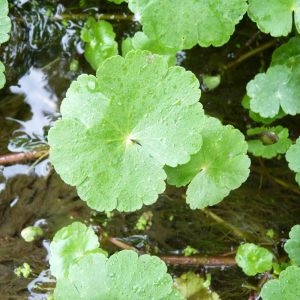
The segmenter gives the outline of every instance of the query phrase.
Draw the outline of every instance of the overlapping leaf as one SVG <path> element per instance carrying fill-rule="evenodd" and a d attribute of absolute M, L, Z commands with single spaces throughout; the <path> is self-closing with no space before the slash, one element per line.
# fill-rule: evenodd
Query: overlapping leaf
<path fill-rule="evenodd" d="M 248 140 L 248 151 L 256 156 L 261 156 L 268 159 L 274 157 L 278 154 L 282 154 L 286 152 L 291 145 L 292 142 L 289 138 L 289 134 L 288 129 L 281 126 L 277 126 L 275 127 L 264 127 L 252 128 L 246 131 L 250 138 L 255 136 L 255 139 Z"/>
<path fill-rule="evenodd" d="M 118 46 L 115 40 L 115 34 L 112 25 L 104 20 L 98 21 L 91 17 L 89 17 L 86 22 L 81 32 L 81 39 L 86 43 L 85 48 L 84 54 L 86 59 L 91 65 L 95 70 L 102 64 L 105 59 L 117 54 L 118 52 Z"/>
<path fill-rule="evenodd" d="M 92 229 L 87 227 L 83 223 L 75 222 L 70 225 L 61 229 L 56 233 L 50 246 L 50 254 L 51 252 L 50 260 L 51 272 L 57 279 L 67 277 L 69 273 L 69 268 L 80 258 L 91 252 L 100 252 L 98 239 Z"/>
<path fill-rule="evenodd" d="M 247 150 L 247 145 L 242 134 L 231 126 L 223 126 L 217 119 L 207 117 L 202 124 L 202 130 L 203 144 L 200 151 L 191 157 L 191 159 L 187 164 L 179 166 L 175 168 L 166 167 L 169 183 L 178 186 L 182 186 L 190 183 L 187 189 L 187 196 L 186 200 L 192 209 L 199 208 L 204 208 L 208 206 L 216 204 L 229 194 L 230 191 L 237 188 L 247 179 L 249 172 L 250 160 L 246 154 Z"/>
<path fill-rule="evenodd" d="M 236 255 L 235 259 L 238 265 L 238 266 L 242 268 L 244 273 L 251 276 L 271 270 L 272 266 L 273 254 L 265 248 L 258 246 L 252 243 L 246 243 L 239 246 Z"/>
<path fill-rule="evenodd" d="M 177 49 L 188 49 L 197 44 L 204 46 L 220 46 L 227 42 L 234 31 L 236 24 L 240 21 L 247 9 L 247 2 L 243 0 L 211 0 L 205 1 L 183 0 L 148 0 L 146 6 L 144 5 L 140 11 L 142 15 L 141 21 L 144 33 L 152 40 L 158 40 L 169 47 Z M 129 8 L 131 2 L 135 2 L 129 0 Z"/>
<path fill-rule="evenodd" d="M 48 139 L 51 149 L 50 158 L 57 171 L 67 183 L 77 186 L 79 196 L 93 208 L 99 210 L 111 210 L 116 208 L 121 211 L 131 211 L 139 208 L 144 204 L 152 204 L 164 189 L 166 175 L 163 169 L 163 165 L 175 166 L 185 163 L 190 159 L 190 155 L 198 151 L 202 143 L 200 123 L 204 117 L 203 109 L 198 101 L 200 96 L 199 83 L 194 75 L 180 67 L 168 67 L 165 58 L 145 51 L 132 51 L 124 58 L 115 56 L 107 60 L 97 71 L 97 77 L 80 77 L 76 83 L 72 84 L 62 105 L 62 120 L 57 121 L 49 133 Z"/>
<path fill-rule="evenodd" d="M 251 19 L 256 23 L 260 30 L 266 33 L 269 33 L 273 36 L 286 36 L 291 31 L 293 23 L 293 16 L 294 18 L 294 22 L 297 30 L 300 31 L 300 9 L 299 11 L 300 4 L 300 0 L 269 0 L 266 5 L 265 1 L 257 0 L 249 0 L 248 14 Z"/>
<path fill-rule="evenodd" d="M 247 93 L 250 98 L 250 106 L 251 110 L 266 118 L 276 116 L 280 111 L 280 107 L 287 114 L 294 115 L 300 112 L 300 103 L 298 100 L 300 96 L 299 83 L 300 67 L 299 72 L 295 70 L 292 71 L 287 65 L 276 65 L 269 68 L 266 73 L 257 74 L 254 79 L 247 84 Z"/>
<path fill-rule="evenodd" d="M 76 222 L 64 228 L 57 232 L 50 247 L 51 253 L 50 264 L 51 272 L 56 276 L 57 282 L 54 294 L 55 299 L 60 300 L 71 299 L 75 300 L 84 299 L 97 299 L 101 300 L 112 299 L 136 300 L 145 299 L 178 300 L 184 297 L 172 287 L 173 283 L 171 276 L 167 274 L 167 266 L 157 257 L 146 255 L 139 256 L 133 251 L 125 250 L 115 254 L 108 258 L 99 250 L 98 238 L 94 232 L 83 224 Z"/>
<path fill-rule="evenodd" d="M 300 186 L 300 139 L 299 137 L 296 141 L 296 143 L 290 147 L 286 153 L 286 158 L 289 164 L 289 168 L 294 171 L 296 172 L 296 180 Z"/>
<path fill-rule="evenodd" d="M 176 61 L 176 56 L 177 50 L 165 46 L 158 41 L 151 40 L 142 32 L 136 32 L 134 36 L 132 38 L 128 38 L 123 41 L 122 46 L 122 52 L 123 56 L 126 55 L 129 51 L 137 49 L 147 50 L 151 52 L 157 54 L 164 55 L 168 58 L 169 65 L 175 65 Z"/>
<path fill-rule="evenodd" d="M 290 239 L 288 239 L 284 245 L 284 248 L 285 250 L 288 254 L 293 263 L 299 266 L 300 266 L 300 225 L 294 225 L 291 230 L 289 234 Z"/>
<path fill-rule="evenodd" d="M 286 269 L 280 273 L 279 279 L 270 280 L 264 285 L 261 291 L 261 296 L 263 300 L 296 300 L 300 299 L 300 284 L 299 286 L 300 278 L 300 268 L 295 266 L 291 266 Z"/>

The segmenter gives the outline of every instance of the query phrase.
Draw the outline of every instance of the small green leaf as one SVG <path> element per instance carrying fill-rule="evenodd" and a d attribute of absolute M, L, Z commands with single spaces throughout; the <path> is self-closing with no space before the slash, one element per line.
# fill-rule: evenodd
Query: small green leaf
<path fill-rule="evenodd" d="M 288 254 L 293 263 L 299 266 L 300 266 L 300 225 L 294 225 L 291 229 L 290 233 L 289 234 L 290 239 L 285 242 L 284 247 L 285 250 Z"/>
<path fill-rule="evenodd" d="M 78 260 L 83 257 L 88 253 L 93 252 L 100 252 L 98 238 L 92 229 L 87 227 L 83 224 L 79 222 L 74 222 L 74 223 L 57 231 L 50 246 L 50 253 L 51 255 L 49 260 L 51 273 L 58 279 L 62 278 L 66 278 L 68 276 L 70 267 Z"/>
<path fill-rule="evenodd" d="M 120 4 L 124 2 L 126 2 L 126 0 L 109 0 L 107 1 L 112 2 L 116 4 Z"/>
<path fill-rule="evenodd" d="M 242 134 L 236 129 L 229 125 L 223 126 L 217 119 L 208 117 L 202 123 L 202 132 L 203 144 L 201 149 L 198 153 L 193 155 L 188 163 L 174 168 L 166 167 L 165 169 L 168 175 L 168 183 L 178 186 L 182 186 L 190 183 L 187 189 L 187 196 L 186 200 L 192 209 L 203 208 L 216 204 L 221 201 L 228 195 L 230 191 L 237 188 L 247 179 L 249 172 L 250 160 L 246 154 L 247 150 L 247 145 Z"/>
<path fill-rule="evenodd" d="M 247 9 L 247 2 L 244 0 L 209 0 L 205 1 L 183 0 L 148 0 L 149 4 L 142 10 L 142 16 L 141 21 L 144 33 L 152 40 L 159 40 L 166 46 L 177 49 L 189 49 L 198 44 L 205 47 L 212 45 L 215 46 L 220 46 L 227 42 L 234 31 L 236 25 L 242 18 Z"/>
<path fill-rule="evenodd" d="M 299 85 L 299 81 L 300 67 L 299 72 L 295 70 L 292 71 L 290 68 L 284 65 L 276 65 L 269 68 L 266 73 L 257 74 L 254 79 L 247 84 L 247 93 L 250 98 L 250 109 L 265 118 L 270 117 L 274 117 L 280 112 L 280 106 L 286 114 L 294 115 L 300 112 L 300 101 L 298 101 L 300 96 Z"/>
<path fill-rule="evenodd" d="M 90 253 L 85 255 L 70 266 L 68 278 L 62 278 L 58 280 L 54 294 L 56 300 L 74 299 L 72 300 L 86 299 L 124 299 L 137 300 L 144 299 L 179 300 L 183 299 L 182 295 L 175 291 L 172 286 L 173 282 L 171 276 L 167 274 L 167 266 L 157 257 L 146 255 L 139 256 L 133 251 L 127 250 L 123 250 L 107 258 L 103 254 L 97 253 Z"/>
<path fill-rule="evenodd" d="M 9 39 L 9 33 L 11 29 L 11 22 L 9 17 L 8 16 L 8 11 L 9 13 L 8 6 L 8 1 L 6 0 L 0 0 L 0 44 L 4 43 L 5 42 Z"/>
<path fill-rule="evenodd" d="M 37 226 L 28 226 L 22 230 L 20 234 L 23 239 L 27 242 L 32 242 L 36 240 L 41 238 L 44 234 L 43 229 Z"/>
<path fill-rule="evenodd" d="M 259 273 L 263 273 L 263 272 L 271 270 L 272 266 L 273 254 L 268 250 L 264 248 L 251 243 L 246 243 L 239 246 L 236 255 L 235 259 L 238 265 L 238 266 L 242 268 L 244 273 L 250 276 L 253 276 Z"/>
<path fill-rule="evenodd" d="M 277 126 L 275 127 L 264 127 L 252 128 L 247 130 L 247 134 L 251 140 L 248 140 L 248 151 L 256 156 L 260 156 L 269 159 L 276 156 L 278 154 L 282 154 L 286 152 L 289 148 L 292 143 L 289 138 L 289 134 L 288 129 L 281 126 Z"/>
<path fill-rule="evenodd" d="M 97 77 L 91 76 L 80 77 L 77 83 L 71 86 L 61 108 L 62 118 L 49 130 L 48 139 L 51 148 L 50 158 L 56 170 L 67 183 L 77 186 L 78 195 L 93 208 L 100 211 L 117 209 L 121 211 L 132 211 L 138 209 L 144 204 L 151 204 L 156 201 L 158 194 L 164 191 L 166 174 L 163 169 L 164 165 L 174 166 L 187 162 L 192 154 L 198 151 L 202 144 L 201 129 L 198 125 L 205 116 L 199 100 L 200 93 L 198 80 L 193 74 L 180 67 L 168 67 L 165 58 L 145 51 L 136 50 L 128 53 L 126 57 L 115 56 L 107 60 L 97 71 Z"/>
<path fill-rule="evenodd" d="M 300 278 L 300 268 L 296 266 L 290 266 L 280 273 L 279 279 L 270 280 L 264 285 L 261 291 L 261 296 L 263 300 L 300 300 L 300 284 L 299 286 Z"/>
<path fill-rule="evenodd" d="M 251 19 L 256 23 L 260 30 L 266 33 L 270 33 L 273 37 L 281 36 L 285 36 L 289 34 L 292 28 L 293 20 L 293 13 L 296 27 L 299 33 L 300 25 L 299 12 L 299 8 L 300 0 L 269 0 L 267 4 L 263 1 L 259 0 L 249 0 L 248 14 Z"/>
<path fill-rule="evenodd" d="M 93 17 L 89 17 L 81 31 L 81 39 L 86 42 L 84 55 L 86 59 L 91 65 L 95 70 L 100 66 L 105 59 L 117 54 L 118 52 L 118 46 L 115 40 L 115 34 L 113 28 L 111 24 L 102 20 L 97 22 Z"/>
<path fill-rule="evenodd" d="M 296 141 L 296 143 L 289 148 L 286 153 L 286 160 L 288 161 L 290 169 L 297 173 L 296 176 L 296 180 L 300 186 L 300 139 L 299 137 Z"/>
<path fill-rule="evenodd" d="M 280 65 L 285 65 L 290 68 L 298 67 L 299 66 L 300 54 L 300 38 L 298 37 L 293 37 L 286 43 L 277 48 L 273 53 L 272 56 L 271 66 Z"/>
<path fill-rule="evenodd" d="M 165 55 L 167 58 L 170 66 L 175 65 L 176 61 L 176 56 L 177 50 L 175 49 L 164 46 L 160 41 L 151 40 L 142 32 L 136 32 L 134 36 L 130 38 L 125 39 L 122 43 L 122 55 L 125 56 L 129 51 L 139 49 L 143 50 L 147 50 L 151 52 L 156 54 Z"/>
<path fill-rule="evenodd" d="M 24 264 L 20 266 L 15 269 L 14 272 L 17 276 L 17 277 L 21 278 L 22 277 L 27 278 L 31 275 L 32 271 L 32 270 L 29 264 L 25 262 L 26 263 L 22 263 Z"/>

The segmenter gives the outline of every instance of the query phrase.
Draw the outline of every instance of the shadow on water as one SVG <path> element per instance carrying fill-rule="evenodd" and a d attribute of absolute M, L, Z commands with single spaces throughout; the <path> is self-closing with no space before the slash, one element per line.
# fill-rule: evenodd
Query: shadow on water
<path fill-rule="evenodd" d="M 291 226 L 299 222 L 300 209 L 299 192 L 292 191 L 277 184 L 276 178 L 294 184 L 293 176 L 284 159 L 280 157 L 270 161 L 263 161 L 252 157 L 252 174 L 243 186 L 229 195 L 223 202 L 208 210 L 223 219 L 224 223 L 217 222 L 213 215 L 197 210 L 190 210 L 184 200 L 184 191 L 168 187 L 156 204 L 146 207 L 135 213 L 108 215 L 91 211 L 77 196 L 75 190 L 62 182 L 46 160 L 33 167 L 29 164 L 12 165 L 1 169 L 0 188 L 0 288 L 3 299 L 45 299 L 48 290 L 53 289 L 54 283 L 49 273 L 47 264 L 49 243 L 56 231 L 63 226 L 77 220 L 103 227 L 112 236 L 121 238 L 142 250 L 149 250 L 160 255 L 181 254 L 187 244 L 198 250 L 200 254 L 211 256 L 233 252 L 242 240 L 225 224 L 229 224 L 245 234 L 250 241 L 266 245 L 278 254 L 277 244 L 286 237 Z M 0 154 L 10 151 L 22 151 L 45 142 L 48 129 L 59 116 L 59 106 L 71 81 L 83 72 L 92 72 L 82 58 L 82 45 L 77 36 L 83 20 L 62 22 L 51 20 L 50 16 L 60 11 L 81 11 L 77 1 L 67 1 L 63 4 L 56 1 L 14 1 L 11 10 L 13 25 L 11 40 L 2 48 L 1 57 L 7 67 L 7 88 L 2 91 L 0 103 Z M 240 103 L 245 91 L 246 84 L 264 65 L 268 65 L 270 53 L 265 53 L 223 73 L 221 85 L 214 91 L 203 91 L 201 100 L 207 113 L 221 119 L 224 124 L 232 124 L 244 132 L 250 122 L 246 112 L 242 109 Z M 255 27 L 247 19 L 238 28 L 230 43 L 221 48 L 194 49 L 182 53 L 182 65 L 193 72 L 201 79 L 202 74 L 213 74 L 239 54 L 243 45 L 256 33 Z M 212 286 L 220 295 L 222 299 L 246 299 L 249 292 L 244 286 L 249 280 L 237 267 L 205 268 L 197 266 L 194 271 L 212 273 Z M 43 240 L 28 244 L 19 237 L 23 227 L 38 224 L 46 230 Z M 93 1 L 79 1 L 88 13 L 119 11 L 122 7 L 106 4 L 99 9 Z M 137 27 L 136 23 L 114 21 L 113 25 L 120 39 L 131 34 Z M 29 278 L 18 278 L 14 273 L 14 269 L 28 261 L 33 271 Z M 135 227 L 140 216 L 151 211 L 151 226 L 142 232 Z M 175 276 L 191 267 L 174 266 L 169 269 Z M 69 65 L 73 59 L 79 60 L 79 69 L 75 72 L 70 70 Z M 273 240 L 266 234 L 269 229 L 276 231 Z M 118 250 L 111 245 L 104 243 L 104 247 L 113 251 Z M 266 41 L 267 37 L 259 36 L 257 42 Z M 284 120 L 295 131 L 300 130 Z M 252 278 L 253 284 L 257 283 L 257 278 Z"/>

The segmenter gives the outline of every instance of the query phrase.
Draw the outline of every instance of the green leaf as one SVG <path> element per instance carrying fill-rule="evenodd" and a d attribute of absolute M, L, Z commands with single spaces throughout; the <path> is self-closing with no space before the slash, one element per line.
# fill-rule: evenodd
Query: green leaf
<path fill-rule="evenodd" d="M 62 105 L 62 120 L 57 121 L 49 131 L 48 140 L 51 148 L 50 158 L 56 170 L 67 183 L 77 186 L 78 194 L 91 207 L 97 210 L 112 210 L 116 208 L 121 211 L 132 211 L 138 209 L 144 204 L 151 204 L 156 201 L 158 194 L 164 191 L 166 174 L 163 169 L 163 165 L 175 166 L 185 163 L 190 159 L 190 155 L 198 151 L 202 145 L 201 130 L 198 125 L 204 117 L 202 106 L 198 101 L 200 96 L 199 83 L 194 75 L 180 67 L 169 67 L 164 57 L 137 50 L 128 53 L 126 57 L 115 56 L 107 60 L 97 71 L 97 77 L 88 77 L 80 78 L 78 83 L 71 86 Z M 93 108 L 98 99 L 99 103 Z"/>
<path fill-rule="evenodd" d="M 57 281 L 57 285 L 54 294 L 55 299 L 59 300 L 72 299 L 76 300 L 79 299 L 117 299 L 131 300 L 150 299 L 178 300 L 184 297 L 174 290 L 172 286 L 173 282 L 171 276 L 167 274 L 167 266 L 157 257 L 146 255 L 138 256 L 134 251 L 128 250 L 123 250 L 107 258 L 103 254 L 97 253 L 90 253 L 75 262 L 70 266 L 68 278 L 62 278 Z"/>
<path fill-rule="evenodd" d="M 286 160 L 288 161 L 290 169 L 297 173 L 296 176 L 296 180 L 300 186 L 300 139 L 299 137 L 296 141 L 296 143 L 289 148 L 286 153 Z"/>
<path fill-rule="evenodd" d="M 251 139 L 251 137 L 256 139 L 252 140 L 248 140 L 248 151 L 256 156 L 260 156 L 269 159 L 276 156 L 278 154 L 283 154 L 288 150 L 292 143 L 289 138 L 289 134 L 288 129 L 281 126 L 274 127 L 263 127 L 251 128 L 247 130 L 247 134 Z M 269 142 L 266 140 L 270 140 Z"/>
<path fill-rule="evenodd" d="M 112 2 L 116 4 L 120 4 L 124 2 L 126 2 L 126 0 L 109 0 L 107 1 Z"/>
<path fill-rule="evenodd" d="M 279 112 L 274 117 L 270 118 L 265 118 L 261 117 L 258 113 L 256 113 L 251 110 L 250 109 L 250 97 L 247 95 L 245 95 L 242 101 L 242 105 L 244 108 L 249 110 L 249 115 L 251 119 L 257 122 L 265 124 L 269 124 L 273 122 L 278 119 L 282 118 L 287 115 L 283 112 L 282 108 L 280 108 Z"/>
<path fill-rule="evenodd" d="M 286 43 L 277 48 L 273 53 L 272 56 L 271 66 L 280 65 L 285 65 L 289 67 L 290 68 L 298 67 L 300 58 L 300 38 L 298 37 L 293 37 Z"/>
<path fill-rule="evenodd" d="M 263 1 L 259 0 L 249 0 L 248 14 L 251 19 L 256 23 L 260 30 L 266 33 L 270 33 L 273 37 L 281 36 L 285 36 L 289 34 L 292 28 L 293 20 L 293 13 L 296 27 L 299 33 L 300 26 L 299 11 L 300 0 L 269 0 L 267 4 Z"/>
<path fill-rule="evenodd" d="M 300 268 L 295 266 L 291 266 L 286 269 L 279 274 L 279 279 L 270 280 L 264 285 L 261 291 L 261 296 L 263 300 L 300 300 L 300 284 L 299 286 L 300 278 Z"/>
<path fill-rule="evenodd" d="M 192 209 L 199 208 L 204 208 L 222 201 L 224 197 L 228 195 L 230 191 L 237 188 L 247 179 L 249 172 L 250 160 L 246 154 L 247 150 L 247 145 L 242 134 L 236 129 L 229 125 L 223 126 L 217 119 L 208 117 L 202 123 L 202 130 L 203 144 L 201 150 L 192 156 L 190 161 L 186 164 L 174 168 L 166 167 L 165 169 L 168 175 L 168 183 L 178 186 L 182 186 L 190 183 L 187 189 L 187 202 Z"/>
<path fill-rule="evenodd" d="M 58 279 L 67 277 L 70 271 L 70 267 L 77 261 L 88 253 L 93 252 L 100 252 L 98 238 L 95 234 L 92 229 L 87 227 L 83 224 L 79 222 L 75 222 L 70 225 L 61 229 L 56 233 L 50 246 L 50 252 L 51 254 L 49 262 L 50 264 L 51 273 Z"/>
<path fill-rule="evenodd" d="M 183 274 L 178 278 L 176 278 L 175 285 L 178 290 L 184 295 L 186 299 L 191 300 L 195 300 L 199 299 L 204 300 L 218 300 L 220 299 L 217 293 L 211 291 L 210 288 L 210 277 L 209 277 L 205 280 L 198 275 L 192 272 L 188 272 Z"/>
<path fill-rule="evenodd" d="M 268 250 L 264 248 L 251 243 L 246 243 L 239 246 L 236 255 L 235 259 L 238 265 L 238 266 L 242 268 L 243 272 L 249 276 L 253 276 L 259 273 L 263 273 L 263 272 L 271 270 L 272 266 L 273 254 Z"/>
<path fill-rule="evenodd" d="M 84 55 L 86 59 L 91 65 L 95 70 L 100 66 L 105 59 L 117 54 L 118 52 L 118 46 L 115 40 L 115 34 L 113 28 L 111 24 L 102 20 L 97 22 L 93 17 L 89 17 L 81 31 L 81 39 L 86 42 Z"/>
<path fill-rule="evenodd" d="M 4 87 L 6 80 L 4 72 L 5 72 L 5 67 L 1 61 L 0 62 L 0 89 L 2 89 Z"/>
<path fill-rule="evenodd" d="M 8 16 L 8 11 L 9 13 L 8 6 L 8 1 L 6 0 L 0 0 L 0 44 L 4 43 L 5 42 L 9 39 L 9 33 L 11 29 L 11 22 L 9 17 Z"/>
<path fill-rule="evenodd" d="M 209 0 L 205 1 L 183 0 L 148 0 L 149 4 L 142 9 L 142 16 L 141 21 L 144 33 L 152 40 L 158 40 L 169 47 L 179 49 L 189 49 L 198 43 L 200 45 L 206 47 L 211 45 L 220 46 L 227 42 L 234 31 L 236 25 L 242 18 L 247 9 L 247 0 Z"/>
<path fill-rule="evenodd" d="M 292 71 L 290 68 L 284 65 L 276 65 L 269 68 L 266 73 L 257 74 L 254 79 L 247 84 L 247 93 L 250 98 L 250 109 L 265 118 L 270 117 L 275 117 L 280 111 L 280 106 L 286 114 L 294 115 L 300 112 L 300 103 L 298 100 L 300 96 L 299 83 L 300 68 Z"/>
<path fill-rule="evenodd" d="M 285 250 L 288 254 L 293 263 L 299 266 L 300 266 L 300 225 L 294 225 L 291 229 L 290 233 L 289 234 L 290 239 L 285 242 L 284 247 Z"/>
<path fill-rule="evenodd" d="M 170 66 L 175 65 L 176 61 L 176 56 L 177 50 L 165 46 L 159 41 L 150 40 L 143 32 L 136 32 L 134 36 L 130 38 L 125 39 L 122 43 L 122 55 L 125 56 L 129 51 L 139 49 L 143 50 L 147 50 L 153 53 L 167 56 L 168 61 Z"/>

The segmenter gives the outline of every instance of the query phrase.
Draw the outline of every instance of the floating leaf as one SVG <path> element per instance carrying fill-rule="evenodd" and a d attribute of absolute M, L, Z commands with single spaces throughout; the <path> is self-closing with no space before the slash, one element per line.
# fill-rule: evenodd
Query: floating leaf
<path fill-rule="evenodd" d="M 189 49 L 198 43 L 199 44 L 206 47 L 211 45 L 220 46 L 227 42 L 234 31 L 236 25 L 242 18 L 247 9 L 247 0 L 209 0 L 205 1 L 183 0 L 148 0 L 148 5 L 141 10 L 142 16 L 141 21 L 144 33 L 152 40 L 158 40 L 169 47 L 178 49 Z"/>
<path fill-rule="evenodd" d="M 188 272 L 183 274 L 178 278 L 176 278 L 175 285 L 178 290 L 184 295 L 186 299 L 191 300 L 218 300 L 220 299 L 217 293 L 211 291 L 210 288 L 210 278 L 208 275 L 206 280 L 198 275 L 192 272 Z"/>
<path fill-rule="evenodd" d="M 272 266 L 273 254 L 268 250 L 264 248 L 251 243 L 246 243 L 239 246 L 236 255 L 235 259 L 238 265 L 238 266 L 242 268 L 244 273 L 250 276 L 256 275 L 256 274 L 271 270 Z"/>
<path fill-rule="evenodd" d="M 102 20 L 97 22 L 93 17 L 89 17 L 86 22 L 81 32 L 81 39 L 86 43 L 85 48 L 84 54 L 86 59 L 91 65 L 95 70 L 100 66 L 105 59 L 117 54 L 118 52 L 118 46 L 115 40 L 115 34 L 113 28 L 111 24 Z"/>
<path fill-rule="evenodd" d="M 293 37 L 286 43 L 282 45 L 276 49 L 275 50 L 272 55 L 272 59 L 271 64 L 272 66 L 279 65 L 285 65 L 289 67 L 290 68 L 298 67 L 299 66 L 300 54 L 300 38 L 298 37 Z"/>
<path fill-rule="evenodd" d="M 98 238 L 95 234 L 92 229 L 87 227 L 83 224 L 79 222 L 75 222 L 70 225 L 61 229 L 56 233 L 50 246 L 50 266 L 51 272 L 57 279 L 67 277 L 69 273 L 70 266 L 72 266 L 79 258 L 84 257 L 87 253 L 100 251 L 99 246 Z"/>
<path fill-rule="evenodd" d="M 295 172 L 297 172 L 296 176 L 296 180 L 300 186 L 300 139 L 299 137 L 296 141 L 296 143 L 289 148 L 286 153 L 286 158 L 289 164 L 289 168 Z"/>
<path fill-rule="evenodd" d="M 281 126 L 274 127 L 264 127 L 252 128 L 247 130 L 247 134 L 251 140 L 248 140 L 248 151 L 256 156 L 260 156 L 269 159 L 276 156 L 278 154 L 282 154 L 286 152 L 292 143 L 289 138 L 289 134 L 288 129 Z"/>
<path fill-rule="evenodd" d="M 86 299 L 111 299 L 138 300 L 142 299 L 173 300 L 184 300 L 183 296 L 172 287 L 173 282 L 171 276 L 167 274 L 167 269 L 165 264 L 157 257 L 146 255 L 138 256 L 134 251 L 124 250 L 113 255 L 108 259 L 103 254 L 97 253 L 91 253 L 84 256 L 73 264 L 70 268 L 68 278 L 63 278 L 58 280 L 54 294 L 54 298 L 58 300 L 73 299 L 73 300 Z"/>
<path fill-rule="evenodd" d="M 299 33 L 300 27 L 299 8 L 300 0 L 269 0 L 267 4 L 263 1 L 259 0 L 249 0 L 248 14 L 251 19 L 256 23 L 260 30 L 266 33 L 270 33 L 273 37 L 281 36 L 285 36 L 289 34 L 292 28 L 293 20 L 293 13 L 296 28 Z"/>
<path fill-rule="evenodd" d="M 300 67 L 298 71 L 294 70 L 293 71 L 288 67 L 284 65 L 276 65 L 269 68 L 266 73 L 262 73 L 255 76 L 256 77 L 247 84 L 247 93 L 250 98 L 250 109 L 265 118 L 270 117 L 275 117 L 280 111 L 280 106 L 286 114 L 294 115 L 300 112 L 300 101 L 297 101 L 300 97 L 299 83 Z"/>
<path fill-rule="evenodd" d="M 291 229 L 290 233 L 289 234 L 290 239 L 285 242 L 284 247 L 285 250 L 288 254 L 293 263 L 299 266 L 300 266 L 300 225 L 294 225 Z"/>
<path fill-rule="evenodd" d="M 93 208 L 99 210 L 112 210 L 116 208 L 121 211 L 132 211 L 138 209 L 144 204 L 152 204 L 164 189 L 166 175 L 163 169 L 164 165 L 174 166 L 188 162 L 191 154 L 198 151 L 202 145 L 201 130 L 198 125 L 204 117 L 202 106 L 198 101 L 200 96 L 199 83 L 194 75 L 180 67 L 169 68 L 164 57 L 137 50 L 128 53 L 126 57 L 115 56 L 107 60 L 97 71 L 97 76 L 80 77 L 77 83 L 71 86 L 62 105 L 62 120 L 57 121 L 49 133 L 48 138 L 51 149 L 50 158 L 57 171 L 66 182 L 77 187 L 79 196 Z"/>
<path fill-rule="evenodd" d="M 249 115 L 252 120 L 265 124 L 269 124 L 273 122 L 278 119 L 282 118 L 286 116 L 281 107 L 278 113 L 278 114 L 271 118 L 264 118 L 257 113 L 256 113 L 251 110 L 250 109 L 250 97 L 247 95 L 245 95 L 242 101 L 242 105 L 244 108 L 249 110 Z"/>
<path fill-rule="evenodd" d="M 261 296 L 263 300 L 300 300 L 300 284 L 299 286 L 300 278 L 300 268 L 295 266 L 291 266 L 286 269 L 279 274 L 279 279 L 270 280 L 264 285 L 261 291 Z"/>
<path fill-rule="evenodd" d="M 128 38 L 123 41 L 122 46 L 122 52 L 123 56 L 127 54 L 129 51 L 137 49 L 146 50 L 147 50 L 153 53 L 162 55 L 166 55 L 169 63 L 169 65 L 175 65 L 176 61 L 176 56 L 177 50 L 165 46 L 159 41 L 155 41 L 151 40 L 142 32 L 136 32 L 134 36 L 132 38 Z"/>
<path fill-rule="evenodd" d="M 0 0 L 0 44 L 4 43 L 5 42 L 9 39 L 9 33 L 11 29 L 11 22 L 9 17 L 8 16 L 8 11 L 9 13 L 8 6 L 8 1 L 6 0 Z"/>
<path fill-rule="evenodd" d="M 217 119 L 207 117 L 202 124 L 202 132 L 203 144 L 201 149 L 198 153 L 193 155 L 188 163 L 175 168 L 165 167 L 168 177 L 168 183 L 178 186 L 182 186 L 190 183 L 187 189 L 187 202 L 192 209 L 199 208 L 204 208 L 208 206 L 216 204 L 229 194 L 230 191 L 237 188 L 247 179 L 249 172 L 250 160 L 246 154 L 247 150 L 247 145 L 242 134 L 236 129 L 229 125 L 223 126 Z"/>

